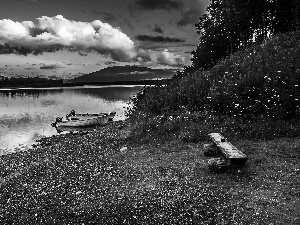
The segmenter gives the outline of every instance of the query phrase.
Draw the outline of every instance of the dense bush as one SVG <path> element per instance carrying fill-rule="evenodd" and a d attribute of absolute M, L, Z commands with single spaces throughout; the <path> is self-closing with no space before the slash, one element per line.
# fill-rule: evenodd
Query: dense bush
<path fill-rule="evenodd" d="M 194 111 L 204 111 L 205 107 L 205 104 L 209 102 L 207 98 L 208 94 L 210 90 L 210 82 L 206 76 L 202 76 L 203 74 L 197 71 L 196 72 L 179 74 L 180 72 L 177 73 L 178 77 L 174 76 L 170 83 L 164 86 L 159 85 L 159 86 L 146 87 L 140 92 L 139 92 L 135 98 L 131 99 L 132 107 L 128 112 L 128 115 L 132 117 L 136 114 L 143 113 L 154 115 L 164 115 L 175 114 L 183 110 Z"/>
<path fill-rule="evenodd" d="M 156 115 L 166 115 L 173 114 L 184 109 L 191 112 L 196 111 L 215 111 L 222 115 L 235 117 L 236 119 L 253 120 L 253 117 L 260 118 L 270 118 L 287 120 L 292 119 L 299 115 L 300 97 L 299 93 L 300 75 L 300 32 L 279 35 L 261 45 L 258 45 L 235 54 L 220 62 L 214 67 L 210 71 L 178 72 L 167 86 L 161 86 L 147 87 L 132 100 L 133 108 L 128 112 L 131 114 L 143 112 L 144 113 Z"/>
<path fill-rule="evenodd" d="M 282 129 L 294 136 L 297 125 L 291 125 L 300 119 L 300 38 L 300 31 L 278 35 L 260 45 L 254 46 L 234 54 L 220 62 L 209 71 L 204 71 L 188 68 L 176 73 L 168 85 L 147 87 L 132 100 L 132 106 L 127 112 L 130 119 L 149 122 L 149 118 L 160 116 L 166 117 L 182 115 L 188 112 L 192 115 L 202 115 L 196 123 L 190 124 L 188 129 L 176 121 L 178 127 L 176 131 L 178 135 L 184 130 L 192 131 L 195 124 L 202 129 L 209 130 L 217 127 L 221 128 L 224 121 L 234 121 L 230 126 L 235 132 L 242 127 L 246 126 L 249 131 L 240 133 L 250 137 L 256 136 L 255 130 L 259 130 L 259 126 L 266 128 L 270 127 L 282 135 Z M 265 136 L 270 137 L 275 137 L 270 130 Z M 281 130 L 275 128 L 272 124 L 282 126 Z M 212 117 L 216 122 L 212 123 Z"/>
<path fill-rule="evenodd" d="M 300 54 L 300 32 L 279 35 L 264 43 L 233 55 L 229 58 L 221 62 L 215 67 L 210 70 L 210 76 L 214 82 L 211 88 L 212 102 L 211 107 L 221 113 L 226 115 L 248 120 L 253 120 L 254 117 L 261 119 L 266 117 L 276 119 L 289 120 L 299 116 L 300 97 L 299 93 L 300 75 L 300 64 L 299 60 Z"/>

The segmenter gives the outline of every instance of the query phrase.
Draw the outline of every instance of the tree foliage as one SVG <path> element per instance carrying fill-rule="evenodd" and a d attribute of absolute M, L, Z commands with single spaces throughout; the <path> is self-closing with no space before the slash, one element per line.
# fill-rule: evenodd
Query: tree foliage
<path fill-rule="evenodd" d="M 195 51 L 192 52 L 192 62 L 195 69 L 201 68 L 205 70 L 211 68 L 216 62 L 230 54 L 248 46 L 254 43 L 259 43 L 265 40 L 275 34 L 298 30 L 300 25 L 299 21 L 300 15 L 300 4 L 298 0 L 216 0 L 212 0 L 207 9 L 207 14 L 204 14 L 195 25 L 198 33 L 200 34 L 200 41 Z"/>
<path fill-rule="evenodd" d="M 62 86 L 63 84 L 63 80 L 61 79 L 54 80 L 45 78 L 37 77 L 19 77 L 21 78 L 11 77 L 12 78 L 5 77 L 1 78 L 0 76 L 0 87 L 11 87 L 24 86 L 29 87 L 54 86 Z"/>

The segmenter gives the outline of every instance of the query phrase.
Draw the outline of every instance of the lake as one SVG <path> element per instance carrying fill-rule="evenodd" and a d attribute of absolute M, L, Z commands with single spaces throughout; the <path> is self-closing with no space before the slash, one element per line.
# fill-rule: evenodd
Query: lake
<path fill-rule="evenodd" d="M 27 150 L 36 140 L 46 136 L 59 135 L 56 130 L 50 124 L 55 121 L 56 117 L 62 117 L 74 110 L 78 113 L 85 113 L 116 112 L 115 120 L 120 120 L 125 119 L 125 111 L 128 106 L 130 98 L 142 88 L 142 86 L 82 86 L 78 87 L 48 88 L 37 89 L 35 88 L 11 89 L 0 89 L 0 155 Z"/>

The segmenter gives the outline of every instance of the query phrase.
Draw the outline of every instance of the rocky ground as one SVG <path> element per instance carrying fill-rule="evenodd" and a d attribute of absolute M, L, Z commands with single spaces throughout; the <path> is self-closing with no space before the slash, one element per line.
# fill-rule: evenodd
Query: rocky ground
<path fill-rule="evenodd" d="M 66 134 L 42 139 L 34 149 L 0 157 L 0 224 L 7 224 L 296 224 L 300 224 L 300 138 L 288 139 L 277 139 L 269 141 L 238 140 L 231 142 L 250 157 L 243 169 L 231 169 L 224 173 L 209 173 L 207 164 L 208 158 L 203 155 L 203 144 L 169 142 L 164 144 L 146 145 L 139 144 L 138 140 L 130 140 L 131 127 L 122 122 L 116 122 L 103 127 L 91 128 L 86 133 Z"/>

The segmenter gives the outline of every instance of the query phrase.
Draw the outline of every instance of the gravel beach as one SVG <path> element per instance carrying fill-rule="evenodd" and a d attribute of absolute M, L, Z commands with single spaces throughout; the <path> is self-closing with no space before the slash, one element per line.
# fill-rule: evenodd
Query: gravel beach
<path fill-rule="evenodd" d="M 243 140 L 233 143 L 250 157 L 243 169 L 228 171 L 224 173 L 209 173 L 207 163 L 209 158 L 203 155 L 203 144 L 170 142 L 158 145 L 139 144 L 137 140 L 131 141 L 130 131 L 134 128 L 120 120 L 103 127 L 91 128 L 84 133 L 66 134 L 41 139 L 35 148 L 28 151 L 2 156 L 0 160 L 0 224 L 7 224 L 300 224 L 300 138 L 267 141 L 257 141 Z"/>

